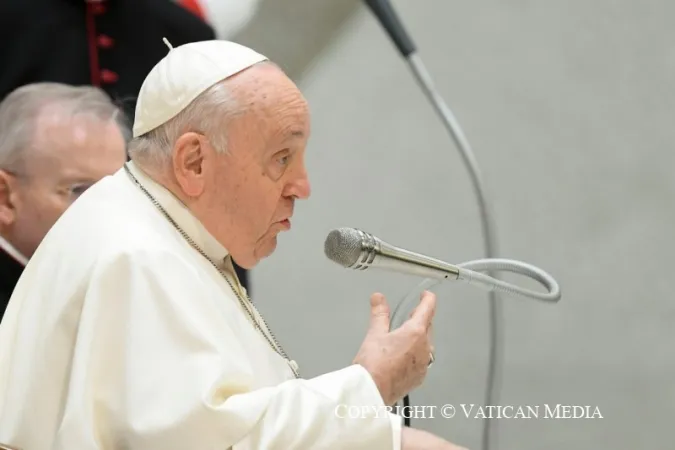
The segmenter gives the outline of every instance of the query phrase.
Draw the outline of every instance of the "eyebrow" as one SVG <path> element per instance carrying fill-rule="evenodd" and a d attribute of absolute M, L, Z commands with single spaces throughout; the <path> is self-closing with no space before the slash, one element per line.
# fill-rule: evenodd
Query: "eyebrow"
<path fill-rule="evenodd" d="M 65 175 L 60 179 L 60 183 L 67 184 L 92 184 L 98 181 L 93 177 L 87 176 L 69 175 Z"/>
<path fill-rule="evenodd" d="M 284 142 L 289 141 L 294 139 L 303 138 L 305 135 L 304 131 L 300 129 L 292 129 L 284 132 L 283 137 L 284 138 L 282 138 Z"/>

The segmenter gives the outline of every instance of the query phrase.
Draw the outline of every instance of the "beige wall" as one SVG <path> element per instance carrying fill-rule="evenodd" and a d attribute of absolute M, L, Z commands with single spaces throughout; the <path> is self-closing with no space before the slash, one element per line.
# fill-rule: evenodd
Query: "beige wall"
<path fill-rule="evenodd" d="M 355 0 L 266 0 L 261 2 L 258 14 L 245 29 L 234 38 L 239 42 L 252 47 L 266 55 L 282 66 L 292 78 L 298 79 L 318 53 L 329 44 L 342 25 L 354 11 L 359 2 Z"/>
<path fill-rule="evenodd" d="M 598 405 L 604 419 L 500 419 L 498 445 L 491 450 L 622 450 L 674 448 L 671 428 L 675 412 L 675 310 L 671 264 L 675 249 L 675 150 L 675 49 L 675 2 L 664 0 L 469 1 L 447 0 L 394 0 L 445 98 L 454 110 L 475 149 L 496 213 L 501 256 L 521 259 L 550 271 L 562 284 L 563 300 L 554 306 L 504 296 L 506 327 L 504 381 L 500 405 Z M 247 39 L 277 56 L 296 73 L 309 68 L 299 81 L 313 108 L 313 132 L 307 160 L 313 185 L 313 199 L 298 206 L 292 232 L 280 237 L 278 252 L 253 272 L 254 297 L 290 354 L 298 360 L 306 377 L 348 365 L 357 351 L 368 322 L 368 294 L 382 290 L 394 305 L 419 280 L 390 274 L 348 272 L 325 260 L 321 249 L 328 230 L 341 226 L 361 227 L 393 243 L 456 263 L 483 256 L 475 197 L 459 155 L 414 80 L 373 17 L 362 5 L 308 66 L 323 41 L 318 39 L 330 14 L 317 10 L 317 22 L 306 23 L 304 8 L 293 11 L 272 0 L 267 23 Z M 486 295 L 472 288 L 450 284 L 437 289 L 440 299 L 436 330 L 438 356 L 425 384 L 411 395 L 415 405 L 481 404 L 484 394 L 488 345 Z M 412 423 L 480 450 L 481 420 L 459 416 L 451 420 L 437 417 Z M 275 22 L 274 10 L 284 18 Z"/>

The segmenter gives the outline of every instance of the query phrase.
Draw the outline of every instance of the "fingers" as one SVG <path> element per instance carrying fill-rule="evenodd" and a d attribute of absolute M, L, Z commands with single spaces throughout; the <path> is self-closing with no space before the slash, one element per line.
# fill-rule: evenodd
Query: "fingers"
<path fill-rule="evenodd" d="M 370 298 L 371 310 L 370 325 L 369 332 L 372 333 L 384 334 L 389 332 L 390 324 L 390 310 L 385 298 L 381 293 L 373 293 Z"/>
<path fill-rule="evenodd" d="M 412 324 L 423 326 L 425 329 L 430 330 L 436 309 L 436 295 L 428 291 L 426 291 L 422 294 L 420 303 L 413 312 L 410 321 Z"/>
<path fill-rule="evenodd" d="M 433 344 L 430 344 L 429 349 L 429 358 L 430 358 L 428 366 L 429 368 L 435 361 L 436 354 L 435 352 L 435 348 Z"/>

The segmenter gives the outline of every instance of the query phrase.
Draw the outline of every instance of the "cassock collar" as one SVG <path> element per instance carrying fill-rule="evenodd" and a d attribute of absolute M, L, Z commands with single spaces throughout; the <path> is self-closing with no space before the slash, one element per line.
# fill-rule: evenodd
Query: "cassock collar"
<path fill-rule="evenodd" d="M 0 236 L 0 250 L 2 250 L 13 258 L 19 263 L 24 266 L 26 266 L 28 262 L 28 258 L 27 258 L 22 254 L 11 244 L 7 240 Z"/>
<path fill-rule="evenodd" d="M 143 186 L 160 204 L 177 224 L 180 228 L 184 230 L 205 253 L 210 258 L 217 263 L 222 263 L 224 259 L 228 256 L 228 252 L 223 245 L 218 242 L 215 238 L 180 200 L 166 188 L 155 181 L 131 160 L 126 164 L 131 172 Z M 122 168 L 122 175 L 128 178 L 128 176 Z M 142 191 L 138 191 L 143 195 Z"/>

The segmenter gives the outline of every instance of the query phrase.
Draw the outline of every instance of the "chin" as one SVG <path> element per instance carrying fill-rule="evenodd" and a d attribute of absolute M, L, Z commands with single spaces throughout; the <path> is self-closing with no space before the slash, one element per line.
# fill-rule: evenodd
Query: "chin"
<path fill-rule="evenodd" d="M 277 236 L 272 237 L 267 239 L 256 249 L 255 254 L 255 260 L 259 261 L 268 257 L 273 254 L 277 247 Z"/>
<path fill-rule="evenodd" d="M 254 254 L 247 253 L 245 254 L 238 254 L 230 253 L 233 261 L 235 263 L 241 268 L 246 270 L 250 270 L 254 268 L 258 264 L 260 260 L 257 253 L 254 252 Z"/>

